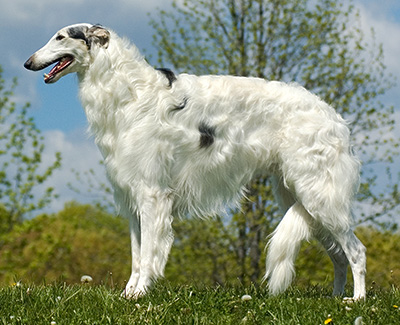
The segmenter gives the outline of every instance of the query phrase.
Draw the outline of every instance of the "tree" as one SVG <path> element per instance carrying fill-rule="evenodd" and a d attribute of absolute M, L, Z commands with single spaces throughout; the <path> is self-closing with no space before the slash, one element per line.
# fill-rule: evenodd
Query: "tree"
<path fill-rule="evenodd" d="M 42 155 L 45 147 L 43 143 L 43 138 L 35 124 L 33 118 L 28 116 L 29 103 L 19 107 L 11 100 L 14 90 L 17 85 L 16 79 L 14 79 L 12 84 L 8 89 L 2 76 L 2 70 L 0 65 L 0 199 L 3 207 L 7 212 L 2 214 L 2 228 L 9 230 L 17 223 L 21 222 L 23 218 L 27 213 L 44 208 L 55 196 L 54 189 L 50 187 L 44 188 L 40 186 L 51 176 L 55 169 L 60 168 L 61 158 L 60 153 L 56 153 L 54 161 L 45 166 L 42 161 Z M 38 194 L 41 190 L 43 194 Z"/>
<path fill-rule="evenodd" d="M 85 196 L 92 199 L 92 204 L 99 208 L 112 214 L 115 214 L 116 212 L 115 204 L 113 198 L 113 191 L 109 183 L 103 182 L 93 169 L 90 169 L 81 173 L 79 170 L 71 169 L 75 176 L 75 180 L 80 185 L 76 186 L 69 182 L 68 185 L 69 189 L 82 196 Z M 99 160 L 99 165 L 103 166 L 104 162 Z"/>
<path fill-rule="evenodd" d="M 394 123 L 393 107 L 386 107 L 379 102 L 379 96 L 393 85 L 392 78 L 385 73 L 382 45 L 376 44 L 373 30 L 371 36 L 372 44 L 368 44 L 360 26 L 359 14 L 352 4 L 346 6 L 345 1 L 329 0 L 314 1 L 294 0 L 187 0 L 179 3 L 173 0 L 171 12 L 160 10 L 156 19 L 152 18 L 152 25 L 155 29 L 154 44 L 158 50 L 158 63 L 162 66 L 172 66 L 179 71 L 200 74 L 228 74 L 297 82 L 318 95 L 346 118 L 355 122 L 350 125 L 354 144 L 364 163 L 361 188 L 358 199 L 362 207 L 374 205 L 373 213 L 366 209 L 360 210 L 360 221 L 369 221 L 381 224 L 382 217 L 394 215 L 399 207 L 399 198 L 396 182 L 392 182 L 389 189 L 385 189 L 376 182 L 377 172 L 374 167 L 378 164 L 388 166 L 388 180 L 393 179 L 390 166 L 398 152 L 399 140 L 391 136 Z M 249 185 L 251 201 L 243 201 L 242 208 L 243 214 L 235 213 L 230 224 L 221 224 L 229 231 L 234 231 L 236 238 L 234 249 L 241 267 L 239 278 L 244 278 L 244 273 L 249 273 L 252 281 L 260 276 L 260 255 L 264 239 L 276 222 L 278 213 L 272 195 L 268 179 L 261 178 Z"/>

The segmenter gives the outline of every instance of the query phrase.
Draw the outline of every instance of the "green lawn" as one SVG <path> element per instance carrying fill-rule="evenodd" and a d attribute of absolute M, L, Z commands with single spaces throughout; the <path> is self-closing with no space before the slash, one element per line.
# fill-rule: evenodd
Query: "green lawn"
<path fill-rule="evenodd" d="M 385 291 L 370 289 L 366 302 L 345 303 L 339 298 L 328 298 L 330 292 L 324 288 L 292 289 L 280 296 L 270 297 L 265 289 L 221 287 L 213 288 L 199 288 L 187 286 L 173 288 L 166 284 L 159 284 L 146 296 L 137 300 L 127 300 L 120 297 L 120 290 L 112 289 L 102 286 L 79 285 L 73 286 L 52 284 L 40 286 L 17 285 L 0 288 L 0 324 L 147 324 L 336 324 L 353 324 L 358 317 L 362 317 L 363 324 L 400 324 L 400 291 L 396 289 Z M 251 300 L 242 300 L 243 295 L 249 295 Z"/>

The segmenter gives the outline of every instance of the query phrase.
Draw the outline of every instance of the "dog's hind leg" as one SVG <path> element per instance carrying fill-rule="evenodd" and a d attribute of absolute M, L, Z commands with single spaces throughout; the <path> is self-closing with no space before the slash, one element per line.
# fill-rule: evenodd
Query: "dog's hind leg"
<path fill-rule="evenodd" d="M 274 195 L 276 199 L 280 209 L 284 215 L 287 211 L 296 201 L 291 193 L 286 187 L 283 182 L 282 178 L 277 175 L 275 175 L 271 177 L 271 178 Z"/>
<path fill-rule="evenodd" d="M 339 250 L 328 252 L 332 258 L 335 268 L 335 274 L 339 277 L 335 281 L 335 293 L 342 291 L 345 283 L 346 263 L 345 255 L 350 265 L 352 271 L 354 283 L 354 294 L 353 299 L 357 300 L 365 297 L 366 249 L 355 235 L 351 229 L 352 222 L 351 211 L 351 201 L 357 188 L 359 171 L 359 162 L 347 153 L 343 152 L 330 160 L 326 159 L 322 161 L 327 165 L 325 169 L 319 168 L 315 169 L 313 175 L 310 168 L 310 175 L 306 179 L 299 177 L 294 181 L 297 196 L 307 210 L 313 217 L 317 224 L 330 234 L 334 242 L 337 243 Z M 308 166 L 312 166 L 311 162 Z"/>
<path fill-rule="evenodd" d="M 322 230 L 316 230 L 315 235 L 316 239 L 321 243 L 326 250 L 334 266 L 334 284 L 333 295 L 343 295 L 346 282 L 347 278 L 347 270 L 349 262 L 342 248 L 333 237 L 331 234 L 326 231 Z"/>
<path fill-rule="evenodd" d="M 347 262 L 349 263 L 352 271 L 354 283 L 354 300 L 365 298 L 366 250 L 363 245 L 353 232 L 350 226 L 351 222 L 350 211 L 345 207 L 350 205 L 345 202 L 350 198 L 345 198 L 336 201 L 339 208 L 335 209 L 334 199 L 343 195 L 338 194 L 340 188 L 336 191 L 330 191 L 330 200 L 326 199 L 326 204 L 321 203 L 321 209 L 314 209 L 313 215 L 318 226 L 315 231 L 315 235 L 325 247 L 334 265 L 335 276 L 334 285 L 334 294 L 339 294 L 343 293 L 346 280 Z M 329 234 L 326 238 L 323 238 L 325 232 Z M 332 245 L 337 246 L 332 248 Z M 318 233 L 322 230 L 322 233 Z"/>
<path fill-rule="evenodd" d="M 293 280 L 295 272 L 294 263 L 303 240 L 308 240 L 312 234 L 311 223 L 311 217 L 300 203 L 295 203 L 286 213 L 282 220 L 273 233 L 268 245 L 268 249 L 266 265 L 266 273 L 264 279 L 268 281 L 268 285 L 269 289 L 272 294 L 277 294 L 287 289 Z"/>
<path fill-rule="evenodd" d="M 140 275 L 135 288 L 126 288 L 128 298 L 135 298 L 145 294 L 152 282 L 164 274 L 164 270 L 173 240 L 171 210 L 172 212 L 172 200 L 170 193 L 166 193 L 160 190 L 144 188 L 142 194 L 139 205 L 141 241 L 140 250 Z"/>
<path fill-rule="evenodd" d="M 342 248 L 347 258 L 351 268 L 353 276 L 354 287 L 354 291 L 353 298 L 354 300 L 365 299 L 366 293 L 365 285 L 366 263 L 366 248 L 356 236 L 352 230 L 347 230 L 349 231 L 339 234 L 335 234 L 335 239 Z"/>
<path fill-rule="evenodd" d="M 343 295 L 346 281 L 348 262 L 347 258 L 342 248 L 335 240 L 331 233 L 315 221 L 308 215 L 308 219 L 312 224 L 312 235 L 323 245 L 334 265 L 334 286 L 333 295 Z M 284 185 L 281 178 L 275 175 L 272 179 L 272 183 L 274 188 L 274 193 L 281 209 L 284 213 L 293 205 L 295 201 L 291 193 Z"/>

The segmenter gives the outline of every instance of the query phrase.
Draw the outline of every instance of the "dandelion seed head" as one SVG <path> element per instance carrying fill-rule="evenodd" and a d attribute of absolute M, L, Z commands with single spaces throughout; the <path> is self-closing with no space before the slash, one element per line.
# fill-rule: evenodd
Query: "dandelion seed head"
<path fill-rule="evenodd" d="M 362 325 L 363 324 L 362 317 L 360 316 L 356 318 L 354 324 L 355 325 Z"/>
<path fill-rule="evenodd" d="M 249 295 L 243 295 L 241 298 L 242 301 L 248 301 L 252 299 L 253 298 Z"/>
<path fill-rule="evenodd" d="M 93 278 L 91 276 L 87 275 L 83 275 L 81 278 L 81 282 L 84 283 L 89 283 L 93 281 Z"/>

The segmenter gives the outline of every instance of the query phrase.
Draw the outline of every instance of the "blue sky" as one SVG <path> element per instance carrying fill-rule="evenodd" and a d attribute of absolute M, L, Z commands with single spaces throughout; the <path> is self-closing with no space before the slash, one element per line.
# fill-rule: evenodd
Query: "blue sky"
<path fill-rule="evenodd" d="M 51 159 L 54 151 L 62 151 L 64 167 L 53 177 L 50 185 L 55 186 L 61 198 L 50 208 L 56 210 L 61 208 L 65 201 L 76 199 L 86 200 L 86 197 L 79 197 L 67 188 L 66 184 L 75 180 L 70 168 L 83 171 L 93 167 L 102 178 L 104 173 L 97 163 L 100 158 L 96 148 L 85 132 L 87 124 L 83 111 L 77 98 L 77 84 L 75 76 L 66 76 L 54 85 L 45 85 L 42 76 L 43 72 L 34 73 L 24 69 L 23 64 L 28 57 L 45 43 L 60 28 L 70 24 L 82 22 L 99 23 L 116 31 L 119 35 L 128 37 L 143 53 L 155 53 L 151 43 L 153 31 L 149 23 L 148 13 L 155 12 L 156 8 L 168 8 L 172 2 L 165 0 L 114 0 L 110 1 L 88 0 L 0 0 L 0 41 L 3 45 L 0 50 L 0 63 L 4 71 L 3 76 L 7 81 L 16 76 L 20 82 L 14 99 L 20 103 L 30 102 L 32 106 L 30 111 L 45 138 L 46 150 L 45 158 Z M 353 2 L 360 11 L 363 31 L 368 35 L 371 27 L 375 29 L 378 42 L 383 44 L 387 70 L 400 79 L 400 0 L 377 1 L 373 0 L 359 0 Z M 394 134 L 400 136 L 400 85 L 396 86 L 381 98 L 384 104 L 395 105 L 398 123 Z M 396 165 L 400 166 L 399 158 Z"/>

